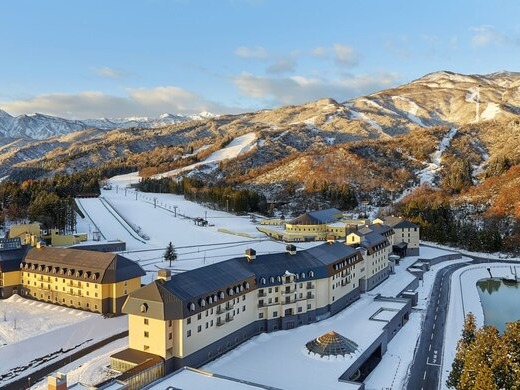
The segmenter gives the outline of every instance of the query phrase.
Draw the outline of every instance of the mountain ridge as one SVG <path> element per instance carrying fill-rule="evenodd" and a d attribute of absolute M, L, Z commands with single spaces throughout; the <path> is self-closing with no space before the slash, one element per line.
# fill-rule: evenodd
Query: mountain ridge
<path fill-rule="evenodd" d="M 1 109 L 0 110 L 0 135 L 7 139 L 22 138 L 28 138 L 37 140 L 41 140 L 78 131 L 94 128 L 102 130 L 112 130 L 120 128 L 128 128 L 132 127 L 147 128 L 159 127 L 192 120 L 201 120 L 214 117 L 217 115 L 206 112 L 192 115 L 172 114 L 166 113 L 156 118 L 144 117 L 114 118 L 85 119 L 81 120 L 63 118 L 55 116 L 39 113 L 25 114 L 14 116 Z"/>

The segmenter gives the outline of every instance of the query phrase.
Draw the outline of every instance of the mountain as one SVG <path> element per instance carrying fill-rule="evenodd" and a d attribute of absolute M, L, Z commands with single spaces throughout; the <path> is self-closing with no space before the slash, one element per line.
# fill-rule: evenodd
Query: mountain
<path fill-rule="evenodd" d="M 165 115 L 155 120 L 156 127 L 144 127 L 148 119 L 138 118 L 76 122 L 91 129 L 39 140 L 21 139 L 6 139 L 0 150 L 0 177 L 9 175 L 18 180 L 112 165 L 137 167 L 143 175 L 189 175 L 209 183 L 224 182 L 261 191 L 271 199 L 297 203 L 297 197 L 329 187 L 347 185 L 356 191 L 359 199 L 369 199 L 374 205 L 384 205 L 391 199 L 403 196 L 412 188 L 426 183 L 432 186 L 449 188 L 457 192 L 470 184 L 476 187 L 520 162 L 520 73 L 500 72 L 487 75 L 465 75 L 444 71 L 430 74 L 404 85 L 340 103 L 331 99 L 323 99 L 305 104 L 236 115 L 211 116 L 202 113 L 197 120 L 175 122 L 180 117 Z M 227 160 L 216 158 L 214 154 L 240 136 L 254 133 L 254 144 L 242 149 L 240 153 L 219 153 L 235 157 Z M 1 123 L 17 120 L 6 113 L 0 114 Z M 43 123 L 49 118 L 60 123 L 56 117 L 34 116 Z"/>
<path fill-rule="evenodd" d="M 111 130 L 119 128 L 129 128 L 133 127 L 144 128 L 154 128 L 192 120 L 197 120 L 210 118 L 216 115 L 205 112 L 194 115 L 180 115 L 164 114 L 157 118 L 140 117 L 132 118 L 125 118 L 73 120 L 56 117 L 37 113 L 28 115 L 22 115 L 15 117 L 11 116 L 7 112 L 0 110 L 0 135 L 7 139 L 22 138 L 27 138 L 39 140 L 92 128 L 104 130 Z"/>

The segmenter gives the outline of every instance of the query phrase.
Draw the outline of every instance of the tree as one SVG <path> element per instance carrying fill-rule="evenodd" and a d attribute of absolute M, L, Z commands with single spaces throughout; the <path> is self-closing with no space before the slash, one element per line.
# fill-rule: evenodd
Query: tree
<path fill-rule="evenodd" d="M 172 262 L 173 260 L 174 262 L 177 258 L 176 250 L 175 249 L 174 245 L 170 242 L 167 247 L 163 257 L 165 261 L 169 261 L 169 265 L 171 268 Z"/>

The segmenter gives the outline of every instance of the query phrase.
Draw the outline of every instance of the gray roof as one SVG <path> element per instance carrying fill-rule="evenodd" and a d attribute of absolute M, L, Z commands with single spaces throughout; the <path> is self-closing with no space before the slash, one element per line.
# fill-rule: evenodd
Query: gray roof
<path fill-rule="evenodd" d="M 40 248 L 32 248 L 25 257 L 24 264 L 30 266 L 34 265 L 41 266 L 45 266 L 44 270 L 35 269 L 36 272 L 48 272 L 47 267 L 52 267 L 51 274 L 54 269 L 67 271 L 73 271 L 72 275 L 67 274 L 67 278 L 82 280 L 97 274 L 96 282 L 101 283 L 113 283 L 140 277 L 145 275 L 144 270 L 136 263 L 120 255 L 113 253 L 107 253 L 92 251 L 61 248 L 42 247 Z M 81 273 L 76 275 L 77 270 Z"/>
<path fill-rule="evenodd" d="M 297 217 L 288 223 L 295 224 L 309 225 L 318 224 L 324 224 L 338 221 L 342 217 L 342 213 L 339 209 L 331 208 L 330 209 L 308 212 Z"/>
<path fill-rule="evenodd" d="M 236 258 L 188 271 L 172 276 L 170 281 L 157 280 L 146 286 L 130 294 L 123 308 L 123 312 L 163 319 L 174 319 L 183 318 L 204 310 L 213 305 L 222 303 L 248 291 L 247 289 L 282 284 L 278 278 L 284 275 L 286 271 L 298 275 L 299 280 L 303 281 L 326 277 L 333 273 L 333 265 L 347 259 L 351 259 L 356 262 L 361 260 L 361 255 L 358 251 L 342 243 L 337 242 L 323 244 L 305 251 L 297 251 L 296 254 L 282 253 L 259 255 L 250 262 L 245 256 Z M 145 312 L 142 311 L 144 302 L 147 306 Z M 204 298 L 204 305 L 200 304 Z"/>
<path fill-rule="evenodd" d="M 396 217 L 390 216 L 391 217 L 386 217 L 384 220 L 385 224 L 395 228 L 416 228 L 420 227 L 418 225 L 404 219 L 400 217 Z"/>
<path fill-rule="evenodd" d="M 15 249 L 2 249 L 0 252 L 0 272 L 11 272 L 20 270 L 20 265 L 27 253 L 31 248 L 28 244 Z"/>

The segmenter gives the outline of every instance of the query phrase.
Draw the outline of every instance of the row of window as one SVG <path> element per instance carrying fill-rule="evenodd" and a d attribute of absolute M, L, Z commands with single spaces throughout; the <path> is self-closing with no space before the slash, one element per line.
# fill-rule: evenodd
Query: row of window
<path fill-rule="evenodd" d="M 199 307 L 204 308 L 206 304 L 210 305 L 217 302 L 219 300 L 223 300 L 226 298 L 226 294 L 222 291 L 218 292 L 205 298 L 200 298 L 198 302 Z M 235 293 L 238 294 L 245 291 L 245 290 L 249 290 L 250 286 L 248 282 L 245 282 L 241 284 L 231 287 L 226 290 L 227 296 L 233 296 Z M 191 302 L 188 304 L 188 308 L 191 312 L 197 310 L 195 303 Z"/>
<path fill-rule="evenodd" d="M 32 274 L 28 272 L 22 272 L 22 277 L 26 277 L 25 276 L 29 278 L 34 277 L 36 280 L 39 276 L 39 279 L 44 281 L 51 282 L 52 277 L 48 276 L 46 277 L 46 281 L 42 275 L 36 273 Z M 72 282 L 72 280 L 68 279 L 62 278 L 62 283 L 66 283 L 67 281 Z M 94 283 L 93 284 L 94 288 L 98 289 L 98 284 Z M 81 287 L 81 281 L 77 281 L 78 288 L 79 287 Z M 54 282 L 58 282 L 58 278 L 54 276 Z M 90 283 L 86 282 L 86 287 L 90 287 Z M 127 281 L 125 281 L 123 285 L 127 286 Z"/>
<path fill-rule="evenodd" d="M 100 275 L 99 272 L 93 272 L 89 271 L 77 270 L 70 268 L 63 268 L 55 266 L 48 266 L 22 262 L 20 265 L 20 269 L 26 269 L 37 270 L 37 271 L 50 273 L 71 276 L 73 276 L 77 278 L 82 277 L 86 279 L 89 278 L 96 280 L 98 279 Z"/>
<path fill-rule="evenodd" d="M 71 306 L 82 308 L 82 302 L 78 300 L 76 305 L 74 305 L 74 301 L 71 299 L 69 300 Z M 52 300 L 57 303 L 58 303 L 58 297 L 56 296 L 55 295 L 53 300 L 49 294 L 46 297 L 47 302 Z M 38 293 L 36 292 L 28 292 L 27 294 L 32 296 L 36 299 L 38 299 Z M 62 298 L 61 304 L 67 305 L 66 300 L 66 299 Z M 41 292 L 40 295 L 39 300 L 45 300 L 44 296 Z M 90 304 L 88 301 L 85 305 L 86 309 L 90 309 Z M 94 310 L 98 310 L 98 305 L 94 303 Z"/>
<path fill-rule="evenodd" d="M 47 286 L 44 286 L 44 283 L 40 283 L 40 289 L 52 290 L 51 285 L 47 283 Z M 69 293 L 73 295 L 74 295 L 74 289 L 69 287 Z M 76 294 L 77 295 L 81 296 L 82 294 L 82 290 L 78 290 Z M 85 293 L 86 296 L 90 296 L 90 292 L 87 290 Z M 58 290 L 58 286 L 54 284 L 54 290 L 56 291 Z M 94 292 L 94 297 L 98 298 L 98 292 Z M 36 287 L 37 286 L 37 282 L 35 280 L 32 284 Z M 62 287 L 62 292 L 66 292 L 66 287 Z M 28 281 L 26 285 L 30 288 L 30 281 Z M 125 296 L 127 294 L 127 290 L 125 288 L 124 292 Z M 22 285 L 24 285 L 24 281 L 22 278 Z M 75 287 L 73 288 L 77 288 L 79 287 Z"/>
<path fill-rule="evenodd" d="M 294 274 L 294 278 L 297 280 L 301 279 L 305 279 L 306 277 L 310 278 L 314 278 L 315 274 L 312 270 L 307 273 L 303 272 Z M 275 283 L 275 281 L 278 283 L 282 283 L 282 276 L 278 276 L 275 278 L 274 276 L 270 276 L 269 279 L 269 283 L 271 284 Z M 262 285 L 266 285 L 268 279 L 265 277 L 261 277 L 258 282 Z M 290 276 L 286 276 L 285 279 L 285 283 L 290 283 L 291 281 Z"/>
<path fill-rule="evenodd" d="M 225 321 L 229 321 L 233 319 L 235 315 L 237 315 L 241 312 L 245 312 L 246 310 L 246 306 L 244 305 L 240 311 L 240 308 L 236 309 L 237 310 L 233 309 L 232 314 L 231 312 L 226 314 Z M 205 322 L 205 329 L 207 329 L 214 326 L 214 324 L 215 324 L 213 319 L 210 320 Z M 191 337 L 192 333 L 192 329 L 187 329 L 186 333 L 187 337 Z M 219 325 L 223 323 L 224 321 L 219 317 L 218 316 L 216 324 Z M 202 331 L 202 325 L 197 325 L 197 333 L 203 332 Z M 187 323 L 191 325 L 191 320 L 189 317 Z"/>

